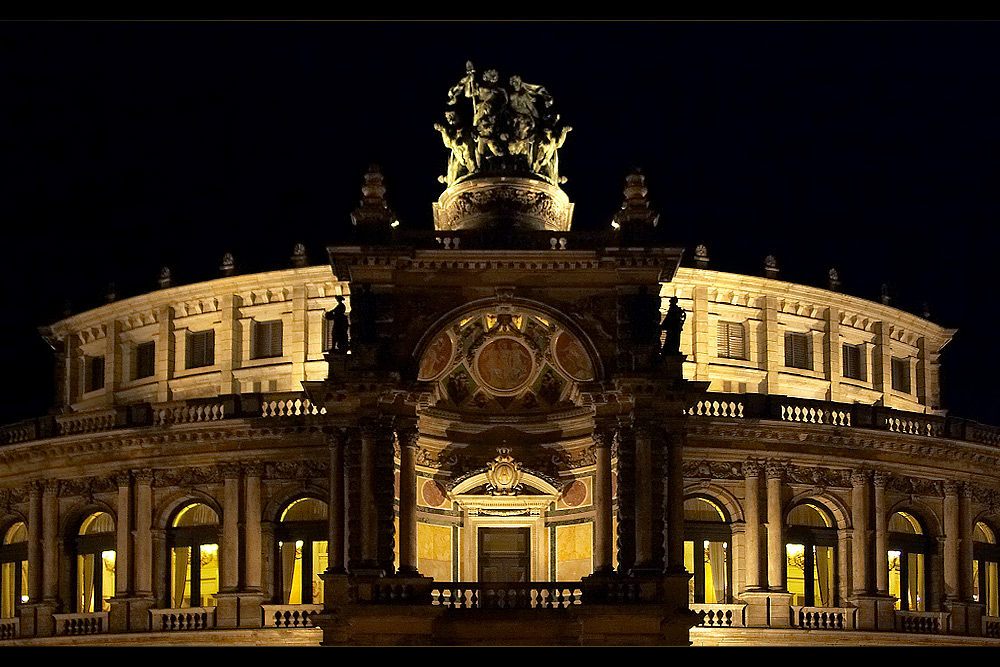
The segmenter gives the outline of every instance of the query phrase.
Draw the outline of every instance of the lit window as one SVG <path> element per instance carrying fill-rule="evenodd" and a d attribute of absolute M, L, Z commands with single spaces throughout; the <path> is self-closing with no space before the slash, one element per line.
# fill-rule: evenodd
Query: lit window
<path fill-rule="evenodd" d="M 806 502 L 795 507 L 788 513 L 788 527 L 786 533 L 786 589 L 794 595 L 792 604 L 810 607 L 834 607 L 835 587 L 835 553 L 837 536 L 831 520 L 822 508 Z"/>
<path fill-rule="evenodd" d="M 214 365 L 215 361 L 214 356 L 214 330 L 209 330 L 198 332 L 188 332 L 187 338 L 186 361 L 186 368 L 190 369 Z"/>
<path fill-rule="evenodd" d="M 912 515 L 898 511 L 890 517 L 888 528 L 889 532 L 888 546 L 889 576 L 889 593 L 896 598 L 896 608 L 901 610 L 918 611 L 926 611 L 925 564 L 925 555 L 928 551 L 928 544 L 920 522 Z"/>
<path fill-rule="evenodd" d="M 787 367 L 812 370 L 812 362 L 809 352 L 809 337 L 808 333 L 792 332 L 785 333 L 785 366 Z"/>
<path fill-rule="evenodd" d="M 134 372 L 134 379 L 140 379 L 149 377 L 154 375 L 155 371 L 155 343 L 152 341 L 139 344 L 135 347 Z"/>
<path fill-rule="evenodd" d="M 105 361 L 104 356 L 87 356 L 85 360 L 86 366 L 85 391 L 90 392 L 98 390 L 103 388 L 105 384 Z"/>
<path fill-rule="evenodd" d="M 718 324 L 717 334 L 718 344 L 718 356 L 721 358 L 740 359 L 746 359 L 746 349 L 745 330 L 742 323 L 720 321 Z"/>
<path fill-rule="evenodd" d="M 987 616 L 997 617 L 1000 613 L 998 606 L 998 563 L 1000 563 L 1000 545 L 998 545 L 994 531 L 988 526 L 981 522 L 977 522 L 974 529 L 973 558 L 973 599 L 985 605 L 985 612 Z"/>
<path fill-rule="evenodd" d="M 27 529 L 23 522 L 17 522 L 8 528 L 0 545 L 0 618 L 15 618 L 17 606 L 28 601 L 27 594 L 28 590 Z"/>
<path fill-rule="evenodd" d="M 892 389 L 904 393 L 910 393 L 911 389 L 910 374 L 910 366 L 909 359 L 893 357 L 891 361 L 891 377 Z"/>
<path fill-rule="evenodd" d="M 328 548 L 327 535 L 327 504 L 317 499 L 304 498 L 290 504 L 282 514 L 279 526 L 276 531 L 279 570 L 276 577 L 279 604 L 317 604 L 323 602 L 323 582 L 319 575 L 327 569 Z"/>
<path fill-rule="evenodd" d="M 862 381 L 866 381 L 866 372 L 865 357 L 862 345 L 852 345 L 844 344 L 842 356 L 843 362 L 843 377 Z"/>
<path fill-rule="evenodd" d="M 690 498 L 684 502 L 685 523 L 684 528 L 684 550 L 685 568 L 693 575 L 689 580 L 689 603 L 723 604 L 731 601 L 732 560 L 731 556 L 732 532 L 726 516 L 720 507 L 711 501 L 701 498 Z"/>
<path fill-rule="evenodd" d="M 282 324 L 280 320 L 262 322 L 254 322 L 252 337 L 253 343 L 252 358 L 256 359 L 276 357 L 282 356 Z"/>
<path fill-rule="evenodd" d="M 219 589 L 218 526 L 218 516 L 211 508 L 203 504 L 193 504 L 185 507 L 177 514 L 167 534 L 171 561 L 171 606 L 175 608 L 216 606 L 215 596 Z"/>
<path fill-rule="evenodd" d="M 114 521 L 108 513 L 98 512 L 89 516 L 82 522 L 75 541 L 76 555 L 76 579 L 77 585 L 76 608 L 79 613 L 90 613 L 110 610 L 110 599 L 115 593 L 116 542 Z"/>

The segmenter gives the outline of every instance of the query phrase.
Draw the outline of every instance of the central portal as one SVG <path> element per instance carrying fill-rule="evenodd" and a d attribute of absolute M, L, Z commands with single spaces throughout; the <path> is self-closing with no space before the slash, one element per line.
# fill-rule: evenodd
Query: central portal
<path fill-rule="evenodd" d="M 479 531 L 478 561 L 479 565 L 478 580 L 482 582 L 528 582 L 530 578 L 530 527 L 508 528 L 493 528 L 481 527 Z"/>

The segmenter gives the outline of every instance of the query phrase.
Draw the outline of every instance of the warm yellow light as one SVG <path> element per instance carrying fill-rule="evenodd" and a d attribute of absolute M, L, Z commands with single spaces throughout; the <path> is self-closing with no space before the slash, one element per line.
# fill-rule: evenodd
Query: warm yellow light
<path fill-rule="evenodd" d="M 392 222 L 390 226 L 394 228 L 399 226 L 400 225 L 400 221 L 398 220 L 396 220 Z"/>
<path fill-rule="evenodd" d="M 620 227 L 619 223 L 616 222 L 618 221 L 612 221 L 611 226 L 613 227 L 611 228 L 617 229 Z"/>

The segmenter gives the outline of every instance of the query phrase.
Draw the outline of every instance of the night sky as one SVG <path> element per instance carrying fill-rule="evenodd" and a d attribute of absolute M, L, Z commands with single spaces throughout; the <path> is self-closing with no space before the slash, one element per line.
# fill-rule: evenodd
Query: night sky
<path fill-rule="evenodd" d="M 443 120 L 447 89 L 463 75 L 466 61 L 547 87 L 571 132 L 559 157 L 577 229 L 604 229 L 621 203 L 624 176 L 632 166 L 643 169 L 664 243 L 708 246 L 712 269 L 760 275 L 765 255 L 775 254 L 785 280 L 824 287 L 828 268 L 838 268 L 846 292 L 876 301 L 885 282 L 899 308 L 920 314 L 926 302 L 933 321 L 960 331 L 942 355 L 945 406 L 956 415 L 1000 425 L 993 401 L 1000 376 L 999 311 L 994 287 L 998 234 L 997 161 L 1000 145 L 1000 24 L 971 22 L 177 22 L 0 22 L 0 212 L 4 311 L 0 423 L 43 414 L 50 404 L 52 358 L 36 327 L 99 305 L 110 282 L 122 298 L 154 290 L 161 266 L 169 266 L 180 284 L 215 278 L 224 253 L 232 251 L 241 273 L 287 268 L 294 244 L 305 243 L 312 263 L 324 263 L 326 244 L 343 239 L 368 164 L 381 164 L 391 204 L 407 228 L 428 229 L 448 154 L 432 124 Z"/>

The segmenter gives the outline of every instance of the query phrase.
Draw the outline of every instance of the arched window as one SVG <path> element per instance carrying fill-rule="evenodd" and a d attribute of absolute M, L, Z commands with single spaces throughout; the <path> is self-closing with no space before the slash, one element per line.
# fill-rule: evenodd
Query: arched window
<path fill-rule="evenodd" d="M 216 602 L 213 596 L 219 589 L 218 528 L 219 521 L 216 512 L 207 505 L 196 503 L 185 507 L 177 513 L 168 532 L 168 542 L 171 558 L 171 604 L 172 608 L 214 606 Z"/>
<path fill-rule="evenodd" d="M 321 603 L 323 599 L 323 583 L 319 576 L 327 569 L 328 548 L 327 537 L 327 504 L 317 499 L 304 498 L 291 503 L 282 514 L 276 532 L 279 570 L 276 577 L 279 601 L 283 604 L 302 604 Z"/>
<path fill-rule="evenodd" d="M 75 540 L 77 593 L 76 598 L 76 608 L 79 613 L 110 611 L 110 599 L 115 593 L 115 581 L 116 541 L 114 519 L 106 512 L 96 512 L 85 518 L 81 524 Z"/>
<path fill-rule="evenodd" d="M 926 555 L 928 551 L 926 536 L 919 520 L 912 515 L 904 512 L 896 512 L 889 518 L 888 529 L 889 593 L 897 598 L 896 608 L 901 610 L 918 611 L 926 611 Z"/>
<path fill-rule="evenodd" d="M 803 503 L 793 508 L 788 514 L 786 536 L 786 589 L 793 594 L 792 604 L 813 607 L 830 607 L 835 605 L 835 572 L 837 533 L 827 512 L 813 503 Z"/>
<path fill-rule="evenodd" d="M 17 606 L 28 601 L 28 594 L 27 528 L 23 522 L 16 522 L 6 532 L 0 545 L 0 604 L 0 618 L 15 618 Z"/>
<path fill-rule="evenodd" d="M 732 535 L 727 516 L 719 506 L 705 498 L 690 498 L 684 502 L 685 522 L 685 537 L 684 548 L 685 568 L 693 575 L 689 581 L 689 603 L 727 603 L 731 601 L 731 584 L 732 576 L 731 551 Z"/>
<path fill-rule="evenodd" d="M 998 610 L 998 563 L 1000 563 L 1000 547 L 997 543 L 996 535 L 990 527 L 981 522 L 976 522 L 973 538 L 973 600 L 985 604 L 986 615 L 995 617 L 999 615 Z"/>

